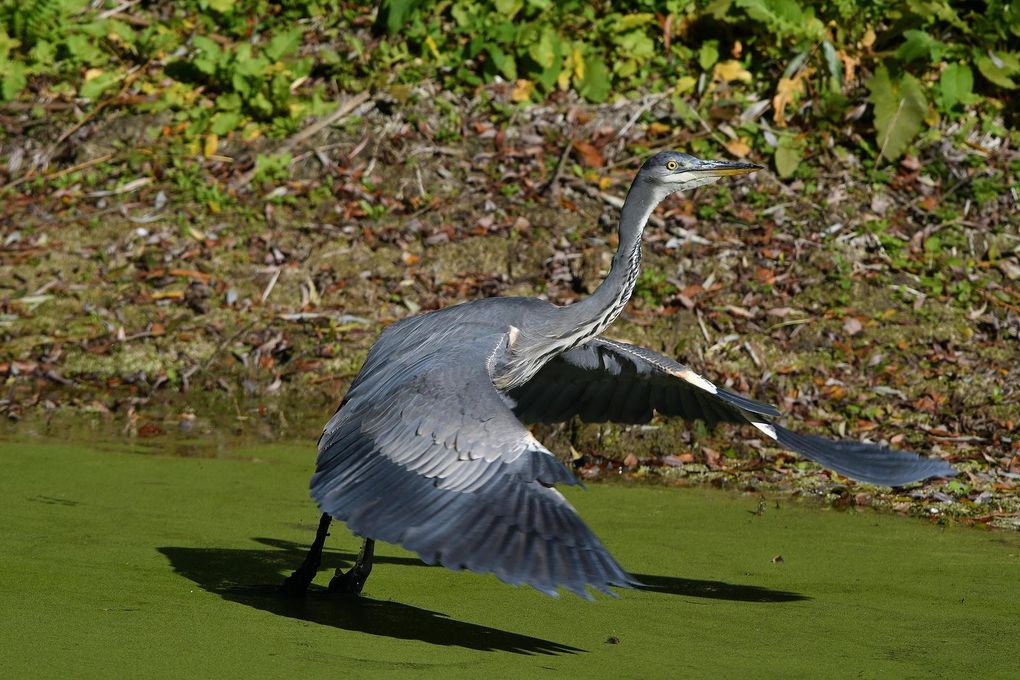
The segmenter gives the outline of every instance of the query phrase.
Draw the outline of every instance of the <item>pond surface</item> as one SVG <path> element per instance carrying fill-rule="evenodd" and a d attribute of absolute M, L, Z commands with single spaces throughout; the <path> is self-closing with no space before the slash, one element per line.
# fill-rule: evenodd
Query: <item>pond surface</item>
<path fill-rule="evenodd" d="M 317 513 L 305 491 L 315 452 L 312 445 L 254 447 L 222 457 L 181 457 L 103 445 L 0 442 L 0 656 L 9 677 L 298 677 L 372 677 L 401 673 L 448 677 L 517 676 L 545 669 L 583 677 L 1015 677 L 1020 626 L 1020 536 L 931 525 L 914 520 L 768 501 L 760 514 L 758 498 L 703 490 L 600 485 L 564 492 L 624 566 L 650 587 L 588 602 L 567 593 L 554 600 L 528 588 L 510 588 L 492 577 L 429 567 L 398 548 L 380 544 L 375 570 L 361 599 L 332 598 L 320 588 L 301 600 L 278 596 L 273 589 L 301 560 L 317 524 Z M 332 567 L 349 564 L 359 545 L 355 538 L 336 526 L 318 583 L 326 584 Z"/>

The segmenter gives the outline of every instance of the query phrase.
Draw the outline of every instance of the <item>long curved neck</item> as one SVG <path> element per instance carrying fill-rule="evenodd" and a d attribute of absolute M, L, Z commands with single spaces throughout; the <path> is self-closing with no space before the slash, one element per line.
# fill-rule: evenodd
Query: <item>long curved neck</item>
<path fill-rule="evenodd" d="M 602 333 L 623 310 L 632 293 L 639 274 L 642 233 L 652 211 L 670 192 L 667 188 L 647 181 L 638 180 L 632 185 L 621 211 L 618 248 L 613 258 L 609 274 L 592 294 L 585 299 L 562 309 L 561 316 L 564 320 L 565 334 L 570 336 L 570 346 L 576 346 Z"/>
<path fill-rule="evenodd" d="M 536 328 L 511 329 L 509 349 L 493 368 L 493 383 L 500 389 L 508 389 L 526 382 L 550 359 L 556 355 L 579 345 L 602 333 L 623 310 L 633 291 L 639 272 L 642 232 L 654 207 L 674 190 L 639 178 L 631 187 L 621 212 L 618 249 L 614 257 L 609 275 L 589 297 L 570 306 L 557 308 L 554 315 Z"/>

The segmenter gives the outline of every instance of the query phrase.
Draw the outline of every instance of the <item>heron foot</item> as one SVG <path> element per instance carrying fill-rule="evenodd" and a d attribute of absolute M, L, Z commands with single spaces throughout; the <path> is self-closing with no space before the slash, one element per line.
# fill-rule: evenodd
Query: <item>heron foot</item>
<path fill-rule="evenodd" d="M 329 592 L 334 593 L 356 595 L 360 594 L 372 570 L 374 553 L 374 540 L 366 539 L 353 566 L 345 572 L 338 568 L 328 587 Z"/>
<path fill-rule="evenodd" d="M 317 572 L 317 565 L 311 566 L 306 562 L 289 576 L 285 580 L 279 587 L 280 592 L 286 595 L 293 596 L 302 596 L 306 593 Z"/>
<path fill-rule="evenodd" d="M 301 596 L 305 594 L 316 575 L 321 562 L 323 548 L 332 519 L 329 515 L 324 513 L 321 517 L 315 539 L 301 566 L 290 575 L 279 588 L 280 592 L 292 596 Z"/>

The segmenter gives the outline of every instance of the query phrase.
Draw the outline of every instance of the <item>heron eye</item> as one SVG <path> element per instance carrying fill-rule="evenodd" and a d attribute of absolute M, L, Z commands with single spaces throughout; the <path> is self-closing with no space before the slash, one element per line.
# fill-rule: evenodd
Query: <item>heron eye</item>
<path fill-rule="evenodd" d="M 678 164 L 676 160 L 672 160 L 667 162 L 666 166 L 669 171 L 674 171 L 678 168 Z"/>

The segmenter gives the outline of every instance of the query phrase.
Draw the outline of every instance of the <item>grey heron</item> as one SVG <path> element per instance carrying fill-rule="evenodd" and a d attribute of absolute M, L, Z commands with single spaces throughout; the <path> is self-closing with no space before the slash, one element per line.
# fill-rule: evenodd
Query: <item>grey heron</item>
<path fill-rule="evenodd" d="M 618 248 L 607 277 L 589 297 L 563 308 L 532 297 L 481 299 L 404 319 L 385 328 L 320 438 L 311 494 L 322 512 L 317 536 L 303 565 L 283 584 L 286 592 L 303 593 L 315 575 L 330 522 L 338 518 L 365 542 L 353 566 L 332 579 L 330 591 L 359 593 L 371 569 L 375 540 L 402 545 L 427 563 L 494 574 L 508 584 L 526 583 L 551 596 L 561 587 L 587 598 L 590 588 L 603 592 L 636 584 L 554 486 L 579 484 L 569 469 L 533 436 L 524 423 L 564 421 L 576 416 L 587 422 L 646 423 L 657 414 L 752 426 L 779 444 L 849 478 L 890 486 L 956 473 L 946 462 L 871 444 L 798 434 L 777 424 L 778 409 L 718 386 L 665 355 L 601 336 L 628 303 L 638 277 L 643 231 L 653 209 L 667 196 L 761 168 L 751 163 L 701 160 L 683 153 L 663 152 L 648 159 L 639 170 L 620 213 Z"/>

